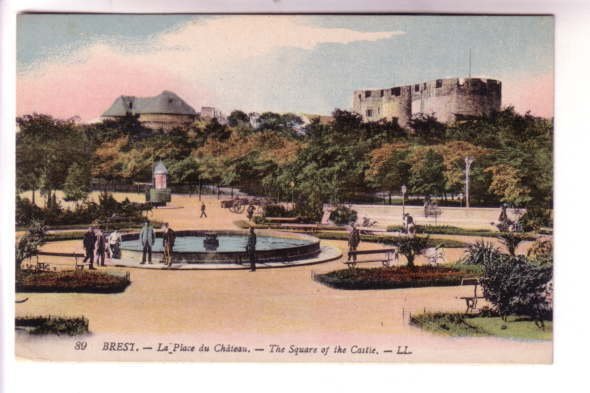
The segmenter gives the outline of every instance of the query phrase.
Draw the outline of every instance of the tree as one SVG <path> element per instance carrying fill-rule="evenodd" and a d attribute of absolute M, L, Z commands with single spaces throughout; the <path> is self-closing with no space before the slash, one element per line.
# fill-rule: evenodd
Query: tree
<path fill-rule="evenodd" d="M 410 119 L 409 124 L 415 135 L 427 143 L 437 142 L 445 138 L 446 126 L 437 120 L 434 113 L 430 114 L 419 113 Z"/>
<path fill-rule="evenodd" d="M 427 247 L 429 242 L 429 236 L 423 237 L 413 236 L 415 237 L 402 237 L 397 240 L 396 243 L 398 246 L 399 252 L 406 257 L 407 261 L 407 266 L 411 268 L 415 267 L 414 262 L 416 256 L 421 254 Z"/>
<path fill-rule="evenodd" d="M 408 144 L 386 144 L 370 152 L 371 159 L 366 174 L 367 180 L 375 189 L 388 192 L 391 204 L 391 194 L 400 191 L 402 185 L 408 184 L 410 169 L 410 165 L 407 160 L 409 156 Z"/>
<path fill-rule="evenodd" d="M 39 246 L 43 244 L 45 240 L 45 235 L 46 229 L 40 222 L 36 221 L 29 226 L 27 233 L 20 238 L 16 245 L 15 256 L 15 265 L 17 274 L 20 273 L 22 262 L 26 259 L 36 255 Z"/>
<path fill-rule="evenodd" d="M 87 161 L 91 153 L 89 145 L 85 135 L 73 122 L 58 120 L 46 115 L 34 114 L 18 117 L 17 121 L 20 131 L 17 136 L 16 156 L 17 168 L 17 184 L 20 188 L 27 187 L 39 187 L 46 198 L 46 203 L 48 207 L 53 199 L 52 191 L 63 187 L 65 178 L 69 168 L 74 162 L 82 163 Z"/>
<path fill-rule="evenodd" d="M 410 158 L 411 165 L 410 172 L 409 184 L 411 192 L 415 194 L 430 195 L 441 195 L 445 192 L 444 164 L 443 157 L 432 148 L 425 149 L 415 149 Z"/>
<path fill-rule="evenodd" d="M 230 114 L 227 119 L 228 121 L 228 125 L 231 127 L 236 127 L 240 125 L 248 125 L 250 124 L 250 120 L 248 115 L 244 112 L 240 110 L 235 110 L 230 113 Z"/>
<path fill-rule="evenodd" d="M 523 183 L 519 170 L 512 166 L 505 164 L 500 164 L 488 167 L 485 171 L 492 174 L 492 181 L 489 187 L 489 191 L 500 197 L 500 201 L 510 203 L 519 206 L 525 205 L 531 200 L 530 193 L 530 189 L 525 185 Z"/>
<path fill-rule="evenodd" d="M 543 318 L 551 318 L 552 306 L 548 300 L 549 284 L 552 279 L 552 266 L 539 266 L 529 263 L 523 256 L 515 257 L 503 254 L 497 258 L 491 259 L 484 264 L 484 274 L 481 280 L 485 298 L 491 303 L 504 320 L 509 315 L 523 315 L 531 317 L 536 322 L 538 326 L 543 327 Z"/>
<path fill-rule="evenodd" d="M 91 179 L 89 167 L 80 165 L 78 163 L 74 162 L 68 170 L 68 174 L 65 180 L 64 185 L 65 201 L 78 201 L 86 198 L 91 189 L 90 179 Z"/>
<path fill-rule="evenodd" d="M 179 161 L 173 161 L 169 164 L 167 168 L 169 173 L 169 178 L 171 179 L 171 183 L 182 184 L 195 184 L 200 180 L 201 172 L 199 165 L 196 159 L 191 156 L 189 156 Z"/>
<path fill-rule="evenodd" d="M 226 125 L 221 125 L 216 118 L 212 118 L 207 124 L 204 129 L 204 134 L 206 138 L 213 138 L 222 141 L 226 140 L 231 136 L 231 132 Z"/>

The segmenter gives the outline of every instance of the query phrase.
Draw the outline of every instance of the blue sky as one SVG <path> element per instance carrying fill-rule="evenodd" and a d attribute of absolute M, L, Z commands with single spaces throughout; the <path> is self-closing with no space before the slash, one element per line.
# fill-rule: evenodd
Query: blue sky
<path fill-rule="evenodd" d="M 468 52 L 472 51 L 472 75 L 496 78 L 503 81 L 505 105 L 514 104 L 520 111 L 531 110 L 543 116 L 552 107 L 553 79 L 553 17 L 489 16 L 379 16 L 372 15 L 320 16 L 283 16 L 107 15 L 72 15 L 21 15 L 18 22 L 17 43 L 18 79 L 22 79 L 18 110 L 56 110 L 42 93 L 53 83 L 75 90 L 76 86 L 101 92 L 93 96 L 87 91 L 82 97 L 98 116 L 107 96 L 112 101 L 119 94 L 156 94 L 165 89 L 176 91 L 198 110 L 201 105 L 213 105 L 227 111 L 237 108 L 258 111 L 272 110 L 282 112 L 330 113 L 335 107 L 350 108 L 353 90 L 366 87 L 384 87 L 407 84 L 433 79 L 468 75 Z M 141 71 L 137 76 L 127 68 L 132 66 Z M 78 114 L 84 117 L 93 117 L 91 112 Z M 527 86 L 534 86 L 538 90 L 528 91 Z M 55 115 L 68 115 L 64 109 Z M 545 101 L 534 98 L 544 94 Z"/>

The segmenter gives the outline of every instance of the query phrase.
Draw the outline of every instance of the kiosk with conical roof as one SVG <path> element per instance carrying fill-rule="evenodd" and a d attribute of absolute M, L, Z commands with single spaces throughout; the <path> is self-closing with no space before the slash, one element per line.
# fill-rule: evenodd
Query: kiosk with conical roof
<path fill-rule="evenodd" d="M 154 203 L 163 204 L 170 202 L 171 198 L 171 192 L 169 188 L 167 188 L 167 178 L 168 172 L 163 162 L 160 160 L 154 165 L 152 179 L 152 186 L 150 190 L 150 202 Z"/>

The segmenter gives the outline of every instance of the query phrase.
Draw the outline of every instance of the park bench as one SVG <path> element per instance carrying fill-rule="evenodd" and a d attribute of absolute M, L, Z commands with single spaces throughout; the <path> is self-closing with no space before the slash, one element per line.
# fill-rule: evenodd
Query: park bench
<path fill-rule="evenodd" d="M 270 223 L 296 223 L 300 221 L 300 217 L 265 217 L 265 221 L 269 222 Z"/>
<path fill-rule="evenodd" d="M 464 277 L 461 281 L 461 286 L 466 285 L 474 285 L 474 291 L 473 296 L 463 296 L 459 298 L 465 301 L 466 305 L 466 309 L 465 314 L 467 314 L 471 311 L 475 311 L 477 308 L 478 299 L 484 299 L 484 296 L 479 296 L 477 292 L 478 292 L 478 286 L 480 286 L 480 282 L 478 277 Z"/>
<path fill-rule="evenodd" d="M 349 251 L 348 254 L 348 260 L 344 262 L 350 269 L 355 269 L 358 264 L 364 263 L 368 263 L 381 262 L 385 267 L 389 267 L 394 264 L 399 262 L 399 256 L 397 248 L 385 248 L 376 250 L 375 249 L 371 250 Z M 382 255 L 382 256 L 367 260 L 359 260 L 355 258 L 363 255 Z"/>
<path fill-rule="evenodd" d="M 370 227 L 366 227 L 360 226 L 356 228 L 359 230 L 360 234 L 371 235 L 378 233 L 386 233 L 387 231 L 386 229 Z"/>
<path fill-rule="evenodd" d="M 84 258 L 84 254 L 75 252 L 71 253 L 53 252 L 47 252 L 41 251 L 36 255 L 37 259 L 37 266 L 36 271 L 49 271 L 49 263 L 39 262 L 38 257 L 40 255 L 56 256 L 65 257 L 69 257 L 74 258 L 74 270 L 83 270 L 85 265 L 90 265 L 84 263 L 77 258 Z M 58 263 L 54 263 L 54 265 L 65 265 Z"/>
<path fill-rule="evenodd" d="M 283 229 L 304 230 L 314 232 L 314 231 L 318 231 L 320 227 L 319 226 L 318 224 L 299 224 L 283 223 L 285 224 L 280 224 L 280 228 Z"/>
<path fill-rule="evenodd" d="M 35 261 L 33 264 L 32 260 L 33 256 L 30 256 L 27 264 L 23 264 L 22 269 L 25 270 L 36 272 L 40 272 L 49 271 L 50 267 L 49 263 L 43 262 L 39 260 L 39 254 L 35 254 L 34 257 L 35 257 Z"/>

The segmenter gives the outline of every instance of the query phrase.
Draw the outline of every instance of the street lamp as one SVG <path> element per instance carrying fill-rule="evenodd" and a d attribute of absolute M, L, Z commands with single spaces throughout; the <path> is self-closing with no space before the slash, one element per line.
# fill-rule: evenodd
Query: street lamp
<path fill-rule="evenodd" d="M 466 176 L 465 189 L 465 196 L 466 208 L 470 208 L 469 201 L 469 181 L 470 169 L 471 165 L 474 161 L 474 158 L 468 156 L 468 157 L 465 158 L 465 163 L 466 167 L 465 172 Z"/>
<path fill-rule="evenodd" d="M 401 187 L 402 197 L 402 213 L 404 217 L 405 215 L 405 195 L 407 191 L 407 189 L 406 185 L 402 185 Z"/>
<path fill-rule="evenodd" d="M 291 199 L 291 209 L 295 208 L 294 207 L 294 192 L 295 182 L 293 181 L 292 180 L 289 184 L 289 185 L 291 189 L 292 198 Z"/>

